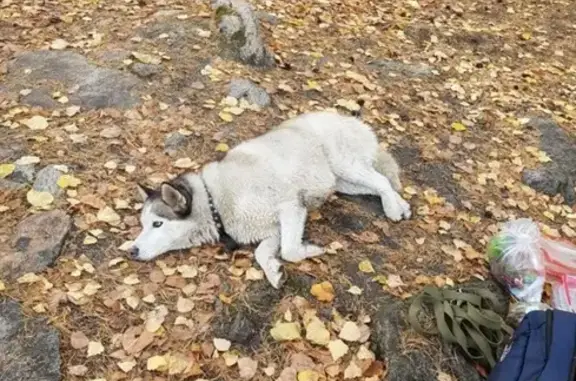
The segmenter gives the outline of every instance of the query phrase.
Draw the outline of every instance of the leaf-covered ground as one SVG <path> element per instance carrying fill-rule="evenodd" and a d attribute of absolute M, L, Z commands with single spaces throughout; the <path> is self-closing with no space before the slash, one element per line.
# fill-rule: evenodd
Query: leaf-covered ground
<path fill-rule="evenodd" d="M 483 252 L 488 238 L 498 230 L 498 223 L 519 216 L 532 216 L 549 235 L 575 237 L 576 214 L 558 198 L 544 197 L 521 183 L 521 171 L 553 160 L 539 148 L 538 130 L 530 127 L 529 117 L 551 117 L 568 132 L 573 130 L 576 48 L 570 37 L 575 31 L 576 10 L 569 1 L 443 0 L 377 1 L 256 1 L 265 41 L 284 63 L 279 67 L 261 71 L 221 57 L 217 29 L 209 3 L 196 0 L 28 1 L 0 0 L 0 149 L 3 153 L 0 177 L 12 178 L 17 164 L 42 168 L 52 163 L 67 176 L 57 179 L 62 194 L 52 199 L 27 187 L 0 192 L 0 263 L 14 252 L 12 238 L 17 223 L 40 209 L 61 209 L 73 217 L 73 226 L 55 265 L 43 272 L 16 277 L 3 273 L 0 293 L 21 303 L 27 316 L 45 316 L 61 333 L 62 375 L 67 380 L 281 379 L 380 379 L 387 371 L 386 353 L 375 359 L 371 316 L 379 301 L 410 298 L 425 284 L 450 285 L 487 276 Z M 365 101 L 362 118 L 373 126 L 382 143 L 393 151 L 403 167 L 404 194 L 414 208 L 413 219 L 395 224 L 382 217 L 377 200 L 338 196 L 309 217 L 308 238 L 329 247 L 332 254 L 287 268 L 289 280 L 283 291 L 270 291 L 248 247 L 228 257 L 216 246 L 167 255 L 152 263 L 131 262 L 123 251 L 139 231 L 136 181 L 151 185 L 220 157 L 230 147 L 304 111 L 333 108 L 347 114 L 359 99 Z M 19 54 L 42 49 L 80 53 L 87 64 L 112 69 L 129 77 L 110 82 L 110 87 L 134 80 L 137 99 L 128 101 L 123 93 L 108 94 L 129 107 L 74 107 L 75 89 L 54 83 L 68 76 L 65 64 L 40 78 L 29 78 L 27 70 L 13 71 L 9 62 Z M 272 104 L 259 110 L 239 107 L 226 98 L 230 79 L 249 78 L 271 94 Z M 230 340 L 223 338 L 238 329 L 237 312 L 255 313 L 248 337 Z M 49 88 L 46 108 L 30 107 L 25 100 L 39 86 Z M 429 344 L 425 339 L 407 332 L 406 349 L 421 350 Z M 167 136 L 178 131 L 179 146 L 166 154 Z M 79 72 L 73 81 L 91 81 Z M 449 380 L 451 376 L 439 370 L 438 379 Z"/>

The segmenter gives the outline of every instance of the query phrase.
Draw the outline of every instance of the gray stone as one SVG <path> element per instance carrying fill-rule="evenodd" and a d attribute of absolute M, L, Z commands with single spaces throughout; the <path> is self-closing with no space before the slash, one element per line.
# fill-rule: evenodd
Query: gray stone
<path fill-rule="evenodd" d="M 220 31 L 223 38 L 223 46 L 227 54 L 247 64 L 262 67 L 270 67 L 275 64 L 273 55 L 265 44 L 261 36 L 258 18 L 251 5 L 243 0 L 212 0 L 212 6 L 216 12 L 216 16 Z"/>
<path fill-rule="evenodd" d="M 140 101 L 137 91 L 141 83 L 138 78 L 130 74 L 117 70 L 99 67 L 92 64 L 82 55 L 67 51 L 57 51 L 41 50 L 21 54 L 8 64 L 8 72 L 6 78 L 7 83 L 15 88 L 25 86 L 32 87 L 45 82 L 53 81 L 60 82 L 71 90 L 68 96 L 71 104 L 80 105 L 89 109 L 94 109 L 110 107 L 127 108 L 137 105 Z"/>
<path fill-rule="evenodd" d="M 98 60 L 105 63 L 118 64 L 127 59 L 131 57 L 131 52 L 126 50 L 120 49 L 115 49 L 109 50 L 99 52 L 96 56 Z"/>
<path fill-rule="evenodd" d="M 522 175 L 522 181 L 536 190 L 552 197 L 558 194 L 562 195 L 566 204 L 573 206 L 576 202 L 576 196 L 574 190 L 574 180 L 576 177 L 576 140 L 551 119 L 545 118 L 533 118 L 529 121 L 528 126 L 536 129 L 541 133 L 540 142 L 540 149 L 546 152 L 553 161 L 535 169 L 525 169 Z"/>
<path fill-rule="evenodd" d="M 0 179 L 0 190 L 9 191 L 19 190 L 25 188 L 26 186 L 25 184 L 5 179 Z"/>
<path fill-rule="evenodd" d="M 269 105 L 271 101 L 270 97 L 266 90 L 249 80 L 243 79 L 232 79 L 229 85 L 229 91 L 228 96 L 233 97 L 239 99 L 245 97 L 249 103 L 257 105 L 261 107 L 265 107 Z"/>
<path fill-rule="evenodd" d="M 267 12 L 261 11 L 256 12 L 258 19 L 259 19 L 272 25 L 277 25 L 279 22 L 278 17 L 274 14 Z"/>
<path fill-rule="evenodd" d="M 16 302 L 8 300 L 0 300 L 0 381 L 13 381 L 17 380 L 28 381 L 59 381 L 62 377 L 60 373 L 61 362 L 59 353 L 60 338 L 57 330 L 47 325 L 44 319 L 34 318 L 25 318 L 21 311 L 20 307 Z"/>
<path fill-rule="evenodd" d="M 55 100 L 54 100 L 50 91 L 46 89 L 32 89 L 30 93 L 22 97 L 21 102 L 31 106 L 44 108 L 49 109 L 58 107 L 59 103 Z"/>
<path fill-rule="evenodd" d="M 63 173 L 53 165 L 48 165 L 39 171 L 34 182 L 33 187 L 36 191 L 49 192 L 55 197 L 56 197 L 62 193 L 62 189 L 56 184 L 58 180 Z"/>
<path fill-rule="evenodd" d="M 139 76 L 143 78 L 148 78 L 153 76 L 161 72 L 162 71 L 162 67 L 158 65 L 147 64 L 143 63 L 134 63 L 130 68 L 132 72 Z"/>
<path fill-rule="evenodd" d="M 27 272 L 38 272 L 42 271 L 56 260 L 59 255 L 67 235 L 71 227 L 71 218 L 64 212 L 60 210 L 51 210 L 53 211 L 43 212 L 29 216 L 19 223 L 12 238 L 12 250 L 0 257 L 0 277 L 16 278 Z"/>
<path fill-rule="evenodd" d="M 34 176 L 36 172 L 35 165 L 33 164 L 28 164 L 24 165 L 16 164 L 14 172 L 10 176 L 10 180 L 22 183 L 32 183 L 34 180 Z"/>
<path fill-rule="evenodd" d="M 179 131 L 169 134 L 165 139 L 164 145 L 165 147 L 165 153 L 166 153 L 172 156 L 180 149 L 186 146 L 187 142 L 187 137 L 183 135 Z"/>
<path fill-rule="evenodd" d="M 26 155 L 26 150 L 24 145 L 17 143 L 8 145 L 4 142 L 0 147 L 0 162 L 7 162 L 15 160 L 20 157 Z"/>
<path fill-rule="evenodd" d="M 371 66 L 377 70 L 383 75 L 387 75 L 391 73 L 398 75 L 409 77 L 425 77 L 433 75 L 433 68 L 428 65 L 421 63 L 406 63 L 398 61 L 392 60 L 377 60 L 369 63 L 369 66 Z"/>

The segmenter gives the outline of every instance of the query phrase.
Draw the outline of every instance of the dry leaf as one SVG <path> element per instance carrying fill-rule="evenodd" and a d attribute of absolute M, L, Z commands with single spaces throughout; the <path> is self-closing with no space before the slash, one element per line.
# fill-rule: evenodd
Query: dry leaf
<path fill-rule="evenodd" d="M 37 191 L 34 189 L 30 189 L 27 193 L 26 197 L 28 202 L 33 206 L 39 208 L 46 208 L 53 203 L 54 199 L 53 195 L 51 193 L 43 191 Z"/>
<path fill-rule="evenodd" d="M 466 126 L 463 124 L 459 122 L 453 122 L 451 126 L 454 131 L 459 131 L 457 132 L 465 131 L 467 130 Z"/>
<path fill-rule="evenodd" d="M 68 372 L 70 375 L 77 376 L 83 376 L 87 373 L 88 369 L 85 365 L 76 365 L 68 367 Z"/>
<path fill-rule="evenodd" d="M 366 260 L 361 261 L 358 266 L 359 270 L 365 273 L 374 273 L 375 271 L 370 261 L 371 260 L 366 259 Z"/>
<path fill-rule="evenodd" d="M 401 279 L 400 276 L 394 274 L 390 274 L 387 279 L 387 283 L 388 287 L 393 288 L 395 288 L 400 287 L 405 285 Z"/>
<path fill-rule="evenodd" d="M 264 272 L 253 267 L 251 267 L 246 270 L 245 277 L 246 280 L 250 280 L 254 281 L 261 280 L 264 278 Z"/>
<path fill-rule="evenodd" d="M 331 283 L 327 281 L 322 282 L 314 284 L 311 288 L 310 293 L 314 296 L 320 301 L 331 302 L 335 297 L 334 293 L 334 289 Z"/>
<path fill-rule="evenodd" d="M 140 281 L 137 274 L 135 273 L 129 275 L 123 279 L 123 283 L 127 285 L 132 285 L 139 284 L 140 282 Z"/>
<path fill-rule="evenodd" d="M 325 346 L 329 344 L 330 338 L 330 332 L 326 328 L 324 324 L 321 320 L 317 318 L 313 318 L 306 327 L 306 339 L 311 342 L 315 344 Z"/>
<path fill-rule="evenodd" d="M 270 331 L 271 336 L 277 341 L 287 341 L 296 340 L 301 338 L 300 329 L 300 325 L 295 322 L 291 322 L 287 323 L 277 322 L 273 328 Z"/>
<path fill-rule="evenodd" d="M 41 116 L 34 116 L 29 119 L 22 121 L 26 126 L 32 130 L 43 130 L 47 128 L 48 127 L 48 123 L 47 119 Z"/>
<path fill-rule="evenodd" d="M 214 346 L 217 350 L 221 352 L 225 352 L 229 350 L 231 346 L 231 342 L 229 340 L 220 338 L 214 338 L 213 341 Z"/>
<path fill-rule="evenodd" d="M 105 222 L 111 225 L 117 225 L 121 222 L 121 218 L 111 207 L 107 206 L 104 207 L 104 208 L 99 211 L 97 215 L 97 219 L 100 221 Z"/>
<path fill-rule="evenodd" d="M 363 293 L 363 290 L 357 286 L 353 285 L 346 291 L 349 292 L 351 294 L 359 296 L 360 295 Z"/>
<path fill-rule="evenodd" d="M 252 379 L 256 374 L 258 367 L 258 362 L 248 357 L 244 357 L 239 359 L 237 363 L 239 370 L 240 377 L 243 379 Z"/>
<path fill-rule="evenodd" d="M 98 355 L 104 352 L 104 348 L 102 344 L 99 342 L 89 342 L 88 345 L 87 353 L 87 357 L 90 357 Z"/>
<path fill-rule="evenodd" d="M 63 50 L 67 48 L 69 44 L 66 40 L 62 39 L 56 39 L 51 43 L 50 48 L 54 50 Z"/>
<path fill-rule="evenodd" d="M 164 356 L 151 356 L 147 361 L 147 370 L 149 370 L 164 371 L 168 369 L 168 363 Z"/>
<path fill-rule="evenodd" d="M 137 364 L 135 361 L 131 360 L 131 361 L 118 362 L 117 364 L 120 369 L 124 372 L 127 373 L 131 371 L 136 365 Z"/>
<path fill-rule="evenodd" d="M 176 307 L 177 305 L 177 311 L 181 313 L 186 313 L 191 311 L 194 307 L 194 303 L 192 300 L 179 296 L 177 302 Z"/>
<path fill-rule="evenodd" d="M 362 376 L 362 369 L 357 365 L 355 361 L 351 361 L 348 367 L 345 369 L 344 374 L 344 379 L 349 379 L 358 378 Z"/>
<path fill-rule="evenodd" d="M 132 56 L 142 63 L 148 64 L 157 65 L 161 64 L 162 61 L 160 57 L 153 56 L 148 54 L 136 52 L 132 52 Z"/>
<path fill-rule="evenodd" d="M 220 143 L 216 146 L 215 150 L 219 152 L 225 152 L 229 151 L 229 146 L 225 143 Z"/>
<path fill-rule="evenodd" d="M 320 379 L 320 375 L 317 371 L 307 369 L 302 371 L 298 372 L 297 377 L 297 381 L 319 381 Z"/>
<path fill-rule="evenodd" d="M 343 326 L 340 332 L 339 337 L 344 340 L 351 342 L 354 342 L 359 341 L 362 335 L 360 330 L 357 324 L 351 321 L 347 321 Z"/>
<path fill-rule="evenodd" d="M 3 178 L 5 178 L 13 173 L 16 167 L 15 164 L 0 164 L 0 179 Z"/>
<path fill-rule="evenodd" d="M 334 361 L 336 361 L 348 353 L 349 349 L 349 348 L 345 343 L 345 342 L 339 339 L 335 340 L 333 340 L 329 342 L 328 347 Z"/>
<path fill-rule="evenodd" d="M 439 372 L 437 376 L 437 381 L 453 381 L 453 378 L 449 375 L 443 372 Z"/>
<path fill-rule="evenodd" d="M 173 167 L 184 169 L 191 168 L 197 165 L 197 164 L 188 157 L 184 157 L 186 158 L 181 158 L 176 160 L 173 165 L 175 166 Z"/>
<path fill-rule="evenodd" d="M 77 349 L 81 349 L 87 347 L 89 343 L 89 340 L 83 332 L 79 331 L 76 331 L 71 334 L 70 341 L 72 348 Z"/>
<path fill-rule="evenodd" d="M 153 333 L 157 331 L 162 325 L 165 319 L 168 314 L 168 310 L 165 306 L 161 305 L 156 307 L 153 311 L 148 312 L 145 323 L 145 327 L 147 331 Z"/>
<path fill-rule="evenodd" d="M 223 121 L 228 122 L 232 122 L 233 120 L 233 115 L 227 112 L 222 111 L 219 114 L 219 116 Z"/>

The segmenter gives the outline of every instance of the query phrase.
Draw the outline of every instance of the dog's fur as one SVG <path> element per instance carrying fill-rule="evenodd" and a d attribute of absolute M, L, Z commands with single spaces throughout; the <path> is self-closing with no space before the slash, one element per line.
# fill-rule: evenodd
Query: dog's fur
<path fill-rule="evenodd" d="M 255 258 L 274 287 L 280 287 L 282 275 L 280 258 L 286 261 L 295 262 L 322 254 L 323 248 L 301 243 L 308 210 L 319 207 L 335 191 L 352 195 L 367 194 L 380 196 L 385 215 L 395 222 L 410 217 L 410 206 L 397 192 L 401 188 L 398 165 L 390 154 L 379 148 L 376 137 L 371 128 L 356 118 L 328 112 L 313 112 L 288 120 L 270 132 L 241 144 L 229 151 L 222 161 L 209 163 L 197 174 L 184 174 L 154 190 L 139 186 L 140 193 L 145 201 L 141 215 L 142 231 L 134 243 L 133 257 L 140 260 L 150 260 L 168 251 L 198 246 L 217 242 L 221 238 L 208 202 L 210 196 L 228 234 L 240 244 L 260 243 L 255 252 Z"/>

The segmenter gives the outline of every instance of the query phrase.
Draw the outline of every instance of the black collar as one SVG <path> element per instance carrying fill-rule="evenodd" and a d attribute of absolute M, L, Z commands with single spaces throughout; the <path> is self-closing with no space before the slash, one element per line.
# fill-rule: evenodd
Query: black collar
<path fill-rule="evenodd" d="M 224 250 L 227 252 L 231 252 L 237 250 L 239 247 L 238 243 L 230 236 L 226 233 L 221 217 L 214 204 L 213 198 L 207 187 L 206 182 L 202 179 L 207 196 L 210 210 L 212 218 L 218 231 L 220 242 L 224 244 Z"/>

